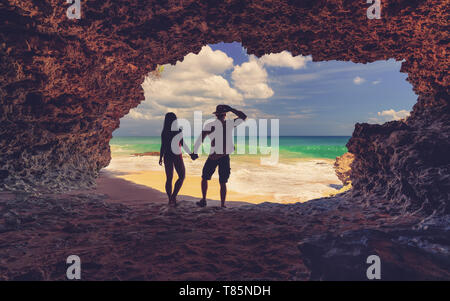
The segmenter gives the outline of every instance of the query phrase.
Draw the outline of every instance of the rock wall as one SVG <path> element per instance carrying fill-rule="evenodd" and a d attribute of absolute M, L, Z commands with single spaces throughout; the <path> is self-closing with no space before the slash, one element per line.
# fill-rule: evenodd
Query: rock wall
<path fill-rule="evenodd" d="M 203 45 L 210 43 L 240 41 L 250 54 L 258 55 L 286 50 L 295 54 L 312 55 L 314 61 L 343 60 L 363 63 L 389 59 L 404 60 L 401 71 L 406 73 L 420 99 L 407 123 L 393 122 L 379 126 L 358 124 L 348 146 L 355 157 L 352 179 L 354 198 L 372 200 L 380 197 L 390 199 L 394 205 L 409 210 L 423 209 L 427 212 L 448 212 L 449 174 L 448 147 L 449 121 L 448 72 L 449 67 L 447 23 L 449 10 L 448 2 L 436 0 L 396 0 L 382 1 L 382 20 L 367 20 L 365 1 L 343 0 L 307 0 L 261 1 L 257 0 L 187 1 L 92 0 L 82 4 L 82 19 L 70 21 L 66 16 L 67 3 L 59 0 L 0 0 L 0 185 L 1 189 L 29 191 L 39 189 L 58 191 L 70 188 L 92 186 L 99 170 L 110 162 L 109 140 L 121 117 L 125 115 L 143 99 L 141 84 L 144 78 L 157 64 L 174 63 L 190 52 L 198 53 Z"/>
<path fill-rule="evenodd" d="M 334 164 L 335 173 L 344 186 L 351 184 L 351 178 L 350 180 L 351 172 L 351 163 L 352 165 L 354 159 L 354 155 L 348 152 L 341 156 L 337 157 Z"/>
<path fill-rule="evenodd" d="M 353 197 L 370 201 L 379 198 L 391 200 L 392 206 L 408 212 L 422 211 L 426 213 L 449 213 L 450 187 L 450 159 L 448 155 L 450 151 L 450 123 L 449 106 L 433 107 L 419 112 L 420 107 L 416 105 L 413 116 L 405 122 L 395 121 L 380 125 L 357 124 L 353 136 L 347 145 L 350 152 L 356 154 L 356 159 L 352 165 L 351 177 L 353 186 Z"/>

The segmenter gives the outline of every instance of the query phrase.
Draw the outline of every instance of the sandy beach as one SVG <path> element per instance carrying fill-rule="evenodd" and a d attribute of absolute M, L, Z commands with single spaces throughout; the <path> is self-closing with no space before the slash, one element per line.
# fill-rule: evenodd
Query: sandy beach
<path fill-rule="evenodd" d="M 97 181 L 97 185 L 96 192 L 103 194 L 108 195 L 110 202 L 124 203 L 128 205 L 141 204 L 145 204 L 149 202 L 160 204 L 165 204 L 168 202 L 166 193 L 151 187 L 149 187 L 147 183 L 155 183 L 155 185 L 160 184 L 164 186 L 164 175 L 157 172 L 153 172 L 130 174 L 122 174 L 104 170 L 101 174 Z M 199 200 L 196 196 L 180 194 L 178 198 L 179 201 L 195 202 Z M 214 194 L 211 193 L 212 197 L 208 199 L 208 206 L 220 206 L 219 198 L 214 198 Z M 250 204 L 250 202 L 233 201 L 226 204 L 231 208 Z M 146 185 L 140 184 L 140 181 L 145 181 Z M 193 187 L 195 183 L 190 183 Z M 74 193 L 78 193 L 81 191 L 77 191 Z M 193 182 L 195 180 L 189 179 Z"/>
<path fill-rule="evenodd" d="M 304 202 L 308 200 L 330 195 L 343 186 L 335 174 L 333 166 L 334 161 L 329 159 L 286 159 L 274 165 L 261 165 L 259 156 L 248 157 L 232 157 L 231 168 L 231 174 L 228 184 L 227 200 L 229 204 L 236 202 L 241 202 L 257 204 L 265 202 L 288 203 Z M 117 177 L 131 182 L 149 187 L 165 193 L 165 179 L 164 167 L 158 166 L 158 156 L 153 155 L 147 156 L 117 155 L 113 154 L 111 164 L 104 170 L 114 173 Z M 178 199 L 201 199 L 200 183 L 201 179 L 201 171 L 207 156 L 203 156 L 193 162 L 189 157 L 185 155 L 184 160 L 186 168 L 186 177 Z M 218 176 L 217 171 L 209 183 L 208 199 L 220 200 Z M 177 178 L 175 174 L 173 182 Z"/>

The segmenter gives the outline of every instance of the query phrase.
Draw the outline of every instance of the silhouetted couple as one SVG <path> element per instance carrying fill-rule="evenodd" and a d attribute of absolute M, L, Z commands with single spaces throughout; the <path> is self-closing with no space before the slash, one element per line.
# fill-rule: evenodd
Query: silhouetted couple
<path fill-rule="evenodd" d="M 185 169 L 181 149 L 182 147 L 189 154 L 192 160 L 198 159 L 198 150 L 206 137 L 210 138 L 211 144 L 210 153 L 203 167 L 201 184 L 202 198 L 197 204 L 201 207 L 206 207 L 206 199 L 208 183 L 218 166 L 220 189 L 221 206 L 225 207 L 227 188 L 226 184 L 230 175 L 230 154 L 234 152 L 233 133 L 233 128 L 245 121 L 247 117 L 244 113 L 233 108 L 227 105 L 218 105 L 214 114 L 216 119 L 206 124 L 194 145 L 194 150 L 192 153 L 182 138 L 182 131 L 175 122 L 178 119 L 174 113 L 167 113 L 165 117 L 164 126 L 161 135 L 160 165 L 164 162 L 166 177 L 166 183 L 165 187 L 169 200 L 169 205 L 176 206 L 178 194 L 185 178 Z M 177 170 L 178 178 L 172 191 L 173 169 Z M 229 111 L 233 113 L 238 117 L 233 120 L 225 120 L 226 115 Z"/>

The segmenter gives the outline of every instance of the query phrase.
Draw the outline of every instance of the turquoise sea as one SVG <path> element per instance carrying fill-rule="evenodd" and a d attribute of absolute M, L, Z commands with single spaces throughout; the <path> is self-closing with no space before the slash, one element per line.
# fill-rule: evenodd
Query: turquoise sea
<path fill-rule="evenodd" d="M 279 139 L 279 152 L 281 158 L 314 158 L 333 159 L 347 152 L 346 144 L 350 137 L 348 136 L 281 136 Z M 152 152 L 159 151 L 160 147 L 160 137 L 141 137 L 119 136 L 114 138 L 109 142 L 112 147 L 113 155 L 128 155 L 136 153 Z M 246 144 L 246 154 L 249 155 L 249 145 L 251 145 L 247 137 Z M 236 149 L 241 145 L 236 138 L 235 141 Z M 205 140 L 205 152 L 208 148 L 208 142 Z M 266 143 L 270 146 L 271 142 L 270 140 Z M 257 145 L 257 141 L 255 140 L 253 145 Z M 257 153 L 261 150 L 258 148 Z M 192 139 L 192 144 L 194 139 Z"/>

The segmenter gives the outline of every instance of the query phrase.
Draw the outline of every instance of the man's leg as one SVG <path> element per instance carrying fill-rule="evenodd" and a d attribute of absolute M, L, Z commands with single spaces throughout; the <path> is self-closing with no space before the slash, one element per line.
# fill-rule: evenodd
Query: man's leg
<path fill-rule="evenodd" d="M 230 165 L 230 159 L 229 155 L 219 159 L 218 165 L 219 167 L 219 175 L 220 191 L 221 203 L 221 207 L 225 207 L 226 196 L 227 192 L 227 186 L 226 184 L 229 178 L 231 170 Z"/>
<path fill-rule="evenodd" d="M 196 203 L 197 205 L 201 207 L 205 207 L 206 205 L 206 198 L 208 186 L 208 180 L 202 177 L 201 186 L 202 195 L 202 199 Z"/>
<path fill-rule="evenodd" d="M 207 180 L 202 178 L 201 184 L 202 196 L 202 200 L 205 200 L 206 202 L 206 198 L 208 187 L 208 182 Z"/>
<path fill-rule="evenodd" d="M 227 186 L 226 183 L 220 183 L 220 191 L 221 203 L 221 207 L 225 207 L 225 203 L 227 190 Z"/>
<path fill-rule="evenodd" d="M 217 160 L 213 160 L 209 158 L 208 158 L 203 168 L 202 173 L 201 189 L 202 191 L 202 198 L 198 203 L 197 201 L 197 205 L 201 207 L 205 207 L 206 205 L 206 198 L 208 186 L 208 180 L 210 180 L 217 166 Z"/>

